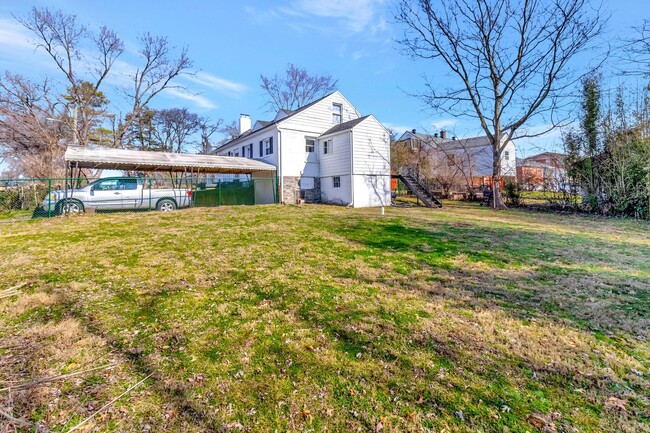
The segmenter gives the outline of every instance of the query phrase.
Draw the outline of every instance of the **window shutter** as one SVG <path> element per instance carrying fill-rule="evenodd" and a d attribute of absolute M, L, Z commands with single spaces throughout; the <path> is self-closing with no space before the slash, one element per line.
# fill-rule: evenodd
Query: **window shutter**
<path fill-rule="evenodd" d="M 263 155 L 263 143 L 262 139 L 259 143 L 259 156 L 262 157 Z"/>
<path fill-rule="evenodd" d="M 270 137 L 269 141 L 270 143 L 270 154 L 273 154 L 273 137 Z"/>
<path fill-rule="evenodd" d="M 244 157 L 246 156 L 245 147 L 246 146 L 242 146 L 241 151 L 241 156 Z"/>

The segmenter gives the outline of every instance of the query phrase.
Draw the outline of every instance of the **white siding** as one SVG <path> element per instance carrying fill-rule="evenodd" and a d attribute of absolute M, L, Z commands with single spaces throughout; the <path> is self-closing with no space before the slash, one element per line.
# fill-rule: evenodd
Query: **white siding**
<path fill-rule="evenodd" d="M 278 124 L 255 131 L 250 135 L 218 150 L 218 155 L 227 155 L 229 151 L 241 153 L 242 147 L 253 143 L 253 157 L 277 166 L 282 190 L 288 182 L 285 178 L 294 177 L 304 178 L 311 187 L 313 178 L 320 179 L 321 202 L 347 205 L 353 202 L 356 207 L 388 205 L 390 201 L 390 153 L 388 132 L 372 115 L 351 129 L 331 136 L 318 138 L 325 132 L 336 125 L 333 116 L 333 104 L 341 104 L 341 123 L 360 118 L 360 114 L 338 91 L 328 96 L 299 112 L 285 118 L 285 113 L 280 113 L 276 118 Z M 274 151 L 272 155 L 259 155 L 259 141 L 273 136 Z M 269 203 L 271 189 L 261 187 L 256 189 L 256 202 Z M 314 153 L 306 152 L 305 145 L 308 137 L 316 140 L 316 149 Z M 323 139 L 332 140 L 331 153 L 323 154 Z M 340 178 L 340 187 L 334 188 L 334 177 Z M 256 122 L 256 127 L 262 126 Z"/>
<path fill-rule="evenodd" d="M 335 135 L 321 138 L 318 142 L 319 157 L 320 163 L 320 173 L 321 177 L 338 176 L 351 174 L 350 131 L 345 131 Z M 323 154 L 324 144 L 325 140 L 331 140 L 330 150 L 328 154 Z"/>
<path fill-rule="evenodd" d="M 241 157 L 242 147 L 253 144 L 253 158 L 263 161 L 276 166 L 277 168 L 278 156 L 278 135 L 276 127 L 270 127 L 270 128 L 258 131 L 227 146 L 218 149 L 216 154 L 223 156 L 227 155 L 229 151 L 237 152 Z M 260 156 L 259 147 L 259 142 L 262 140 L 273 137 L 273 153 L 270 155 L 264 155 Z"/>
<path fill-rule="evenodd" d="M 352 201 L 350 137 L 350 131 L 345 131 L 335 135 L 323 138 L 318 141 L 318 145 L 320 168 L 321 198 L 322 202 L 327 203 L 346 205 L 350 204 Z M 323 154 L 324 144 L 327 139 L 331 141 L 328 154 Z M 340 187 L 334 189 L 334 177 L 341 177 Z"/>
<path fill-rule="evenodd" d="M 371 115 L 352 129 L 353 175 L 353 189 L 354 207 L 388 206 L 391 202 L 390 177 L 390 145 L 388 133 L 381 123 Z"/>
<path fill-rule="evenodd" d="M 321 177 L 321 199 L 323 203 L 345 205 L 352 203 L 351 182 L 351 176 L 348 174 L 340 176 L 340 188 L 334 188 L 333 184 L 334 176 Z"/>
<path fill-rule="evenodd" d="M 342 104 L 343 111 L 341 123 L 361 117 L 354 107 L 337 91 L 322 100 L 285 120 L 280 122 L 281 129 L 287 129 L 320 135 L 335 125 L 332 120 L 332 103 Z"/>
<path fill-rule="evenodd" d="M 353 174 L 386 175 L 390 176 L 390 145 L 388 132 L 372 115 L 357 125 L 352 129 L 353 133 Z"/>
<path fill-rule="evenodd" d="M 501 174 L 504 176 L 516 176 L 516 146 L 514 142 L 510 141 L 506 146 L 501 156 Z M 505 161 L 505 152 L 509 152 L 509 159 Z"/>
<path fill-rule="evenodd" d="M 367 207 L 390 206 L 391 202 L 391 179 L 390 175 L 353 175 L 354 207 Z"/>
<path fill-rule="evenodd" d="M 319 134 L 315 133 L 311 134 L 299 131 L 280 129 L 281 140 L 282 176 L 300 176 L 319 177 L 319 164 L 318 145 L 316 145 L 316 150 L 312 153 L 306 152 L 305 147 L 307 136 L 316 140 Z"/>

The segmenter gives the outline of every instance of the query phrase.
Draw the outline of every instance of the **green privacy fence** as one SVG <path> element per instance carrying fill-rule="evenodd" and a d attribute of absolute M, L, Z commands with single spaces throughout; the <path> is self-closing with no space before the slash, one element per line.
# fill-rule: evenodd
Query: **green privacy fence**
<path fill-rule="evenodd" d="M 241 182 L 221 182 L 213 187 L 208 187 L 204 189 L 199 188 L 194 194 L 194 205 L 197 207 L 209 207 L 225 205 L 255 205 L 255 181 L 250 180 Z"/>
<path fill-rule="evenodd" d="M 0 221 L 58 216 L 70 213 L 168 211 L 192 207 L 212 207 L 226 205 L 247 205 L 277 203 L 277 178 L 265 178 L 242 180 L 218 180 L 213 177 L 181 177 L 170 175 L 153 177 L 109 177 L 97 179 L 89 178 L 34 178 L 0 179 Z"/>

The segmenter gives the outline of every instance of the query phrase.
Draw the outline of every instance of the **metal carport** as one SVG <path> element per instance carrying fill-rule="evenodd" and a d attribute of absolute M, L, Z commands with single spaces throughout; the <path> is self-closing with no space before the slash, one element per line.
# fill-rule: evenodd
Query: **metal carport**
<path fill-rule="evenodd" d="M 239 157 L 173 153 L 110 148 L 90 145 L 86 146 L 68 145 L 64 158 L 66 165 L 66 178 L 72 178 L 72 170 L 85 168 L 153 172 L 182 173 L 192 176 L 221 173 L 229 174 L 250 174 L 253 180 L 272 179 L 272 182 L 255 182 L 255 204 L 267 204 L 276 202 L 276 167 L 270 164 L 258 160 Z"/>

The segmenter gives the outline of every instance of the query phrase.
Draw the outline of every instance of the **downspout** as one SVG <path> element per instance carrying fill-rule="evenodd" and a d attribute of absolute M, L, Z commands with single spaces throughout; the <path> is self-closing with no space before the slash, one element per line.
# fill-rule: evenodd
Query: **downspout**
<path fill-rule="evenodd" d="M 350 166 L 351 180 L 350 178 L 351 184 L 351 197 L 352 201 L 351 202 L 348 206 L 350 207 L 354 207 L 354 164 L 353 166 L 354 159 L 353 150 L 354 152 L 353 139 L 353 131 L 351 128 L 349 133 L 350 137 Z"/>
<path fill-rule="evenodd" d="M 279 198 L 278 203 L 284 203 L 284 196 L 283 191 L 284 185 L 282 173 L 282 163 L 281 140 L 281 131 L 278 127 L 278 141 L 277 145 L 278 153 L 278 162 L 277 171 L 279 182 Z"/>

